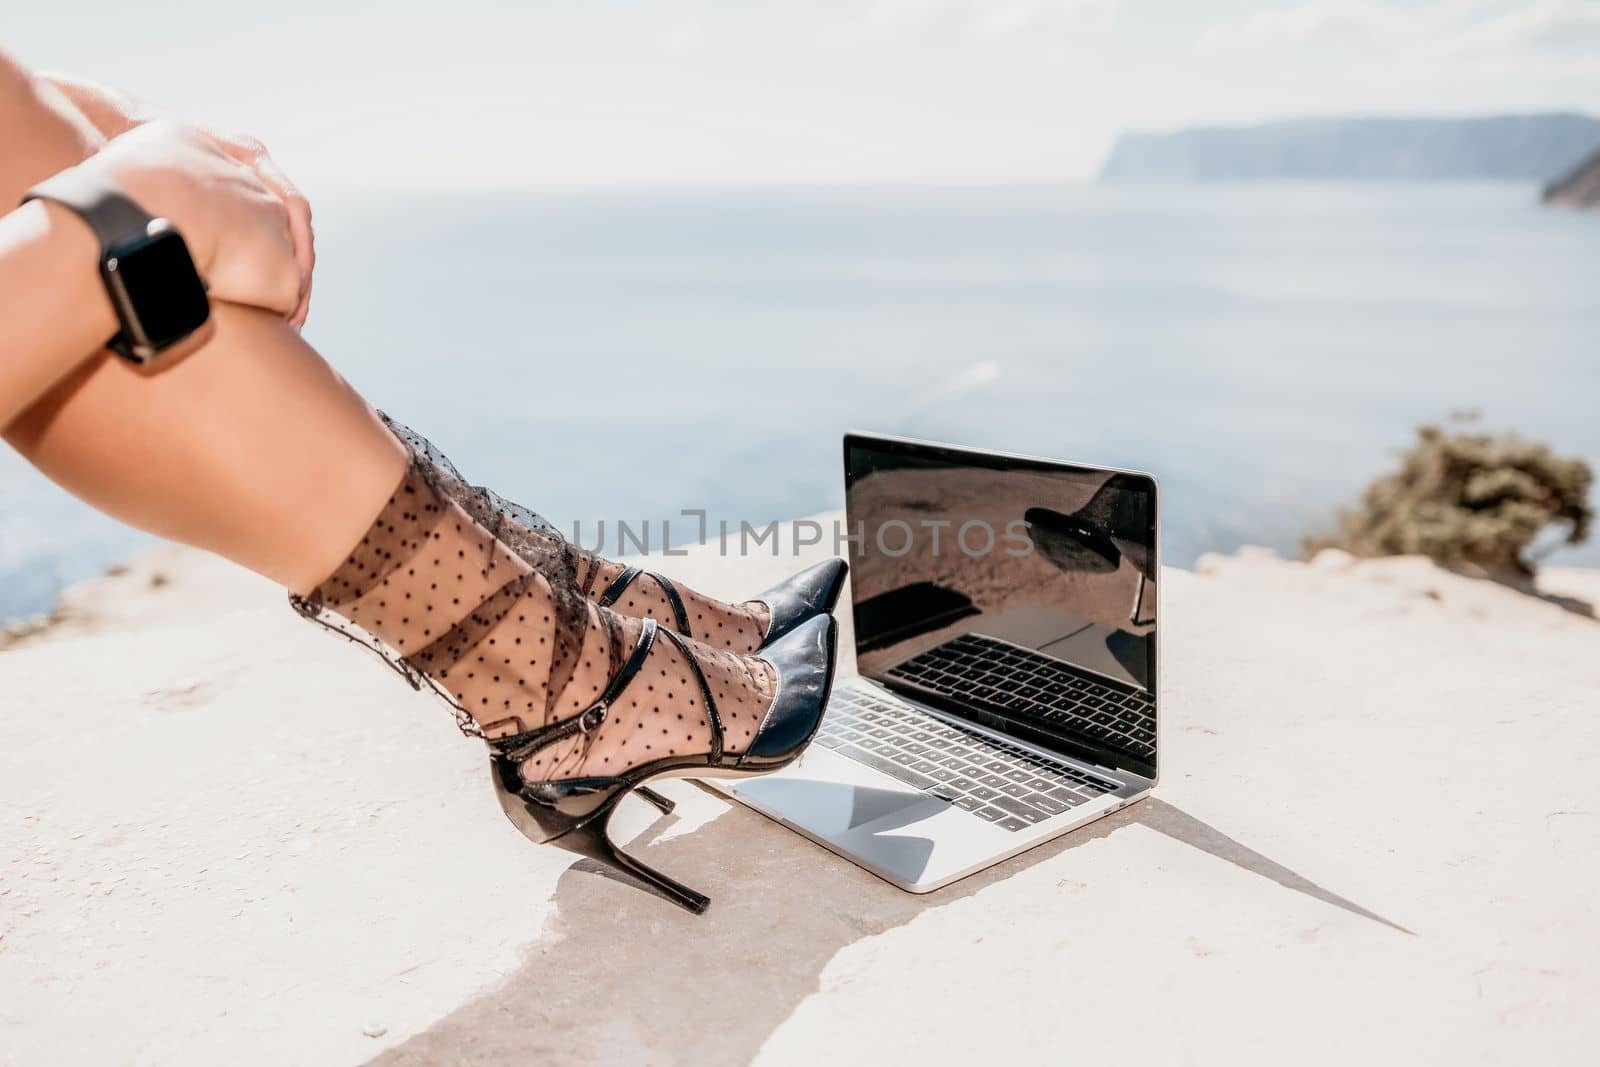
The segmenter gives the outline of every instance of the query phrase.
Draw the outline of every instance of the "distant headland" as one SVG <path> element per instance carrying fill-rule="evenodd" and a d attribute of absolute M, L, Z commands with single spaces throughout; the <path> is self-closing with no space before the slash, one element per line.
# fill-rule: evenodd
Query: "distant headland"
<path fill-rule="evenodd" d="M 1501 180 L 1548 181 L 1558 175 L 1580 176 L 1575 168 L 1588 157 L 1591 196 L 1600 182 L 1600 161 L 1589 156 L 1600 151 L 1600 119 L 1574 112 L 1457 118 L 1404 118 L 1370 117 L 1295 119 L 1250 126 L 1195 128 L 1162 133 L 1130 132 L 1120 136 L 1099 175 L 1101 181 L 1194 181 L 1255 179 L 1394 180 Z"/>

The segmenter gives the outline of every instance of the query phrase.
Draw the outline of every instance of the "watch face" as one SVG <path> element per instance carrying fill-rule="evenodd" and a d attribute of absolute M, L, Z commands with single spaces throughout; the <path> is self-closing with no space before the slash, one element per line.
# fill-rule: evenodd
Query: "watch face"
<path fill-rule="evenodd" d="M 208 320 L 210 307 L 205 288 L 196 271 L 187 246 L 177 231 L 165 229 L 111 249 L 105 264 L 107 272 L 115 276 L 124 297 L 132 331 L 143 335 L 138 341 L 157 351 L 176 343 L 195 331 Z"/>

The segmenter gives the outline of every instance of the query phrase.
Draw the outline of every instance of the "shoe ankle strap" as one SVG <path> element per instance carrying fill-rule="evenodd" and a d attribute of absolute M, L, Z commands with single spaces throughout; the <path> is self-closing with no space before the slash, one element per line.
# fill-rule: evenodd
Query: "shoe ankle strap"
<path fill-rule="evenodd" d="M 720 761 L 723 753 L 724 741 L 723 727 L 710 685 L 698 661 L 688 647 L 686 638 L 678 633 L 670 629 L 662 631 L 678 648 L 689 664 L 692 672 L 698 682 L 707 716 L 707 722 L 711 732 L 711 758 L 713 762 Z"/>
<path fill-rule="evenodd" d="M 659 628 L 654 619 L 644 619 L 638 639 L 630 655 L 594 704 L 575 717 L 533 730 L 486 740 L 490 749 L 500 756 L 521 762 L 542 748 L 577 734 L 590 734 L 603 723 L 609 707 L 639 672 L 653 647 Z"/>
<path fill-rule="evenodd" d="M 635 580 L 642 575 L 652 578 L 661 588 L 673 613 L 677 632 L 692 638 L 686 606 L 678 589 L 668 578 L 656 572 L 644 570 L 637 566 L 631 565 L 626 567 L 605 589 L 597 601 L 598 605 L 604 607 L 612 607 Z"/>

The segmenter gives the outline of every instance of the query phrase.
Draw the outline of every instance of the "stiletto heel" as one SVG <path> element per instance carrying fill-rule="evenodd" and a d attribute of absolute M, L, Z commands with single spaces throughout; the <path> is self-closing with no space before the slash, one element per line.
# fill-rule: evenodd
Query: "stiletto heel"
<path fill-rule="evenodd" d="M 613 807 L 602 815 L 574 829 L 551 843 L 566 850 L 632 875 L 636 881 L 695 914 L 703 913 L 709 905 L 710 898 L 635 859 L 616 847 L 607 834 L 607 828 Z"/>
<path fill-rule="evenodd" d="M 517 764 L 497 756 L 494 761 L 494 783 L 503 809 L 516 828 L 536 843 L 549 844 L 620 870 L 696 914 L 705 911 L 710 899 L 624 853 L 611 842 L 606 830 L 618 805 L 631 789 L 616 779 L 610 788 L 594 788 L 598 783 L 591 778 L 523 786 Z M 670 807 L 673 802 L 646 788 L 633 788 L 631 792 L 657 797 Z M 564 817 L 563 812 L 585 812 Z"/>
<path fill-rule="evenodd" d="M 646 618 L 634 649 L 596 703 L 575 717 L 532 731 L 489 740 L 492 779 L 501 806 L 512 823 L 533 842 L 552 844 L 626 872 L 666 898 L 697 914 L 706 909 L 710 899 L 618 850 L 605 833 L 620 799 L 633 791 L 666 813 L 673 803 L 645 785 L 653 779 L 680 776 L 744 777 L 774 771 L 797 758 L 817 732 L 830 691 L 835 667 L 837 632 L 833 618 L 822 614 L 802 624 L 764 650 L 761 656 L 773 668 L 777 682 L 773 702 L 746 750 L 736 755 L 725 752 L 722 723 L 711 687 L 683 637 Z M 674 643 L 682 653 L 696 681 L 711 734 L 710 752 L 663 757 L 614 776 L 591 776 L 532 782 L 522 779 L 522 764 L 543 748 L 599 729 L 608 711 L 641 669 L 659 635 Z"/>

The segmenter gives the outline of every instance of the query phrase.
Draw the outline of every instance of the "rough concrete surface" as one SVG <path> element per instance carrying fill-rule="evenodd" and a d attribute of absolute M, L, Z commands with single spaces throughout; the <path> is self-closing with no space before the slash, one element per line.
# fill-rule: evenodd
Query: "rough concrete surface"
<path fill-rule="evenodd" d="M 663 821 L 635 801 L 631 814 L 644 858 L 714 897 L 698 919 L 555 850 L 528 845 L 497 811 L 478 744 L 458 738 L 445 708 L 406 687 L 376 659 L 295 618 L 268 584 L 195 552 L 162 548 L 69 595 L 59 624 L 0 652 L 0 1063 L 661 1063 L 965 1062 L 1052 1063 L 1591 1063 L 1600 1042 L 1600 906 L 1594 892 L 1600 824 L 1600 624 L 1552 602 L 1408 559 L 1362 562 L 1327 553 L 1311 566 L 1249 552 L 1162 575 L 1163 778 L 1154 798 L 927 897 L 906 895 L 764 818 L 680 780 L 664 787 L 681 805 Z M 805 559 L 720 560 L 703 551 L 659 565 L 715 595 L 747 596 Z M 1549 589 L 1600 601 L 1600 573 L 1552 571 Z"/>

